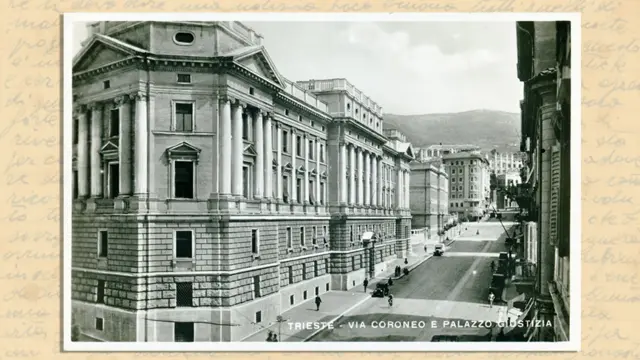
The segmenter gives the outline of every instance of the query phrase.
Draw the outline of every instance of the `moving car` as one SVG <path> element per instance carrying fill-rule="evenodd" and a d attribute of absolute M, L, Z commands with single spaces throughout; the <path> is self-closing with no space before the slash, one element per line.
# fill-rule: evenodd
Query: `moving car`
<path fill-rule="evenodd" d="M 445 251 L 445 248 L 444 244 L 436 244 L 435 247 L 434 254 L 435 256 L 439 256 L 443 255 Z"/>
<path fill-rule="evenodd" d="M 374 297 L 383 297 L 388 296 L 390 292 L 389 288 L 389 284 L 384 282 L 381 282 L 377 283 L 372 295 Z"/>

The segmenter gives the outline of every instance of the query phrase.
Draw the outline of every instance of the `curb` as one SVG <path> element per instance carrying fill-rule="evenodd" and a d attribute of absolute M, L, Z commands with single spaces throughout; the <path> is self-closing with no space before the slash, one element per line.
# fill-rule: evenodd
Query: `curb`
<path fill-rule="evenodd" d="M 420 265 L 428 260 L 433 257 L 433 254 L 431 254 L 416 263 L 407 267 L 408 271 L 410 272 L 412 271 Z M 394 280 L 396 280 L 400 279 L 406 275 L 402 274 L 400 276 L 396 277 L 390 277 Z"/>
<path fill-rule="evenodd" d="M 328 323 L 333 323 L 343 317 L 357 307 L 361 305 L 365 302 L 370 299 L 370 297 L 366 297 L 349 308 L 343 312 L 327 322 Z M 303 342 L 307 342 L 313 337 L 322 331 L 327 330 L 325 329 L 318 329 L 301 341 Z"/>

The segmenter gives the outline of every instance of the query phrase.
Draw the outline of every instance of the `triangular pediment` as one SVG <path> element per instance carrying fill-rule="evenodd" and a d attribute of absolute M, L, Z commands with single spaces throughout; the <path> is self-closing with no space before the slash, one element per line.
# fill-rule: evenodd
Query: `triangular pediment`
<path fill-rule="evenodd" d="M 243 153 L 244 155 L 253 156 L 257 156 L 257 153 L 253 145 L 246 145 L 244 148 Z"/>
<path fill-rule="evenodd" d="M 305 166 L 300 166 L 297 168 L 297 172 L 299 173 L 303 173 L 307 170 L 303 167 Z"/>
<path fill-rule="evenodd" d="M 324 171 L 319 175 L 323 178 L 327 178 L 327 174 L 326 171 Z"/>
<path fill-rule="evenodd" d="M 291 172 L 293 169 L 292 165 L 290 164 L 292 163 L 288 163 L 283 166 L 283 171 L 286 172 Z"/>
<path fill-rule="evenodd" d="M 169 148 L 166 150 L 167 154 L 171 157 L 180 157 L 182 156 L 197 157 L 202 150 L 186 142 L 182 142 Z"/>
<path fill-rule="evenodd" d="M 109 141 L 103 145 L 100 150 L 101 153 L 116 152 L 118 151 L 118 146 L 114 143 L 110 141 Z"/>
<path fill-rule="evenodd" d="M 313 176 L 317 175 L 317 173 L 316 169 L 312 169 L 310 173 L 311 176 Z"/>
<path fill-rule="evenodd" d="M 262 45 L 248 48 L 235 50 L 232 55 L 234 62 L 261 77 L 274 83 L 280 87 L 284 88 L 284 82 L 270 57 Z"/>
<path fill-rule="evenodd" d="M 141 53 L 146 53 L 146 50 L 113 38 L 99 34 L 95 34 L 76 56 L 73 58 L 73 72 L 75 73 L 98 68 Z"/>
<path fill-rule="evenodd" d="M 272 164 L 273 167 L 277 167 L 278 165 L 278 163 L 276 159 L 273 159 Z"/>

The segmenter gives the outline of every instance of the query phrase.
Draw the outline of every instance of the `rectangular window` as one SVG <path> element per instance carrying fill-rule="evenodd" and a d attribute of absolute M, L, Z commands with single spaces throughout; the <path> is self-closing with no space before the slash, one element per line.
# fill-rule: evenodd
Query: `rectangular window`
<path fill-rule="evenodd" d="M 316 261 L 314 261 L 314 277 L 318 277 L 319 274 L 318 269 L 318 262 Z"/>
<path fill-rule="evenodd" d="M 319 295 L 319 287 L 317 286 L 316 285 L 315 290 L 314 292 L 316 296 Z"/>
<path fill-rule="evenodd" d="M 286 230 L 286 235 L 287 247 L 288 249 L 293 247 L 292 242 L 292 231 L 291 227 L 287 227 Z"/>
<path fill-rule="evenodd" d="M 250 175 L 249 168 L 247 167 L 243 167 L 243 174 L 242 172 L 243 178 L 243 195 L 245 198 L 249 198 L 249 190 L 250 178 L 249 180 Z"/>
<path fill-rule="evenodd" d="M 242 138 L 245 140 L 251 140 L 249 139 L 250 133 L 250 123 L 249 118 L 247 114 L 242 114 L 242 120 L 243 124 L 242 131 L 243 131 Z"/>
<path fill-rule="evenodd" d="M 325 185 L 326 184 L 322 183 L 320 185 L 320 200 L 319 200 L 321 205 L 324 205 L 325 201 Z"/>
<path fill-rule="evenodd" d="M 315 196 L 315 184 L 313 180 L 309 180 L 309 185 L 308 183 L 309 189 L 309 200 L 310 204 L 315 205 L 316 201 Z"/>
<path fill-rule="evenodd" d="M 328 238 L 327 226 L 325 226 L 327 225 L 323 226 L 323 236 L 325 237 L 325 241 L 326 243 L 326 238 Z"/>
<path fill-rule="evenodd" d="M 104 296 L 105 294 L 105 280 L 98 280 L 97 293 L 97 297 L 96 302 L 100 304 L 104 304 L 105 302 Z"/>
<path fill-rule="evenodd" d="M 253 284 L 254 298 L 258 298 L 261 297 L 260 280 L 260 276 L 254 276 L 253 279 Z"/>
<path fill-rule="evenodd" d="M 103 331 L 104 327 L 104 319 L 99 317 L 96 317 L 95 326 L 96 330 Z"/>
<path fill-rule="evenodd" d="M 303 300 L 307 300 L 308 296 L 306 289 L 304 292 L 303 290 Z"/>
<path fill-rule="evenodd" d="M 308 156 L 310 160 L 313 160 L 314 158 L 314 144 L 313 140 L 309 140 L 308 143 Z"/>
<path fill-rule="evenodd" d="M 312 244 L 315 245 L 317 244 L 317 228 L 318 227 L 314 226 L 312 228 Z"/>
<path fill-rule="evenodd" d="M 352 270 L 356 270 L 356 265 L 355 256 L 352 256 L 351 259 L 351 266 Z"/>
<path fill-rule="evenodd" d="M 78 144 L 79 136 L 79 121 L 78 119 L 74 119 L 73 122 L 73 135 L 72 133 L 73 145 Z"/>
<path fill-rule="evenodd" d="M 288 153 L 288 144 L 289 142 L 288 133 L 287 131 L 283 131 L 282 134 L 282 149 L 283 153 Z"/>
<path fill-rule="evenodd" d="M 330 263 L 329 259 L 324 259 L 325 268 L 325 272 L 326 274 L 330 273 Z"/>
<path fill-rule="evenodd" d="M 180 83 L 191 83 L 191 74 L 177 74 L 177 82 Z"/>
<path fill-rule="evenodd" d="M 106 231 L 99 231 L 98 246 L 98 256 L 101 257 L 107 257 L 108 255 L 108 232 Z"/>
<path fill-rule="evenodd" d="M 296 155 L 298 156 L 302 156 L 302 140 L 301 136 L 296 136 Z"/>
<path fill-rule="evenodd" d="M 194 328 L 195 326 L 193 322 L 174 322 L 174 342 L 194 342 L 194 332 L 195 334 Z"/>
<path fill-rule="evenodd" d="M 193 291 L 191 282 L 176 282 L 176 306 L 181 307 L 189 307 L 193 306 Z"/>
<path fill-rule="evenodd" d="M 79 197 L 79 191 L 78 176 L 78 172 L 77 170 L 73 170 L 73 180 L 72 178 L 73 184 L 73 198 L 76 199 Z"/>
<path fill-rule="evenodd" d="M 302 198 L 302 180 L 300 179 L 296 179 L 296 188 L 297 202 L 300 203 L 303 201 Z"/>
<path fill-rule="evenodd" d="M 288 276 L 289 284 L 293 284 L 294 283 L 294 279 L 293 270 L 292 266 L 289 266 L 288 269 Z"/>
<path fill-rule="evenodd" d="M 303 263 L 302 266 L 302 278 L 303 280 L 307 280 L 307 267 L 305 263 Z"/>
<path fill-rule="evenodd" d="M 175 198 L 179 198 L 190 199 L 194 198 L 194 163 L 191 161 L 174 161 L 174 178 L 175 194 Z"/>
<path fill-rule="evenodd" d="M 287 176 L 283 176 L 283 180 L 282 184 L 283 190 L 283 200 L 285 203 L 289 203 L 289 179 Z"/>
<path fill-rule="evenodd" d="M 325 290 L 328 291 L 329 291 L 329 283 L 326 283 L 325 286 Z"/>
<path fill-rule="evenodd" d="M 189 132 L 193 131 L 193 103 L 175 103 L 175 130 L 179 132 Z"/>
<path fill-rule="evenodd" d="M 120 128 L 120 118 L 119 109 L 112 109 L 110 112 L 110 120 L 109 133 L 110 137 L 115 137 L 119 136 Z"/>
<path fill-rule="evenodd" d="M 295 304 L 295 300 L 294 295 L 290 295 L 290 305 L 294 305 Z"/>
<path fill-rule="evenodd" d="M 305 245 L 305 234 L 304 227 L 300 227 L 300 245 L 304 247 Z"/>
<path fill-rule="evenodd" d="M 110 80 L 106 80 L 104 81 L 103 82 L 103 88 L 105 89 L 109 89 L 110 87 Z"/>
<path fill-rule="evenodd" d="M 262 316 L 261 311 L 257 311 L 255 314 L 255 322 L 256 324 L 261 323 L 262 319 Z"/>
<path fill-rule="evenodd" d="M 193 231 L 176 231 L 175 236 L 175 257 L 179 259 L 192 259 L 194 254 L 193 253 Z"/>
<path fill-rule="evenodd" d="M 259 254 L 259 234 L 257 229 L 252 229 L 251 245 L 252 247 L 252 254 L 257 255 Z"/>
<path fill-rule="evenodd" d="M 119 163 L 109 163 L 108 170 L 109 198 L 116 198 L 119 194 Z"/>
<path fill-rule="evenodd" d="M 320 158 L 320 162 L 325 162 L 324 145 L 325 144 L 320 144 L 320 155 L 319 153 Z"/>

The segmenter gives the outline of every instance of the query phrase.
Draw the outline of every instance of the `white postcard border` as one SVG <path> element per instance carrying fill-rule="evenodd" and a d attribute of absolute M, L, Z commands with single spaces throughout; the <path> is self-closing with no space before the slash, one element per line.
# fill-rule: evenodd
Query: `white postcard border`
<path fill-rule="evenodd" d="M 572 52 L 571 112 L 573 124 L 571 136 L 571 221 L 570 303 L 572 315 L 570 319 L 571 339 L 567 342 L 458 342 L 454 343 L 438 342 L 281 342 L 277 343 L 257 342 L 206 342 L 184 343 L 160 342 L 71 342 L 71 242 L 72 184 L 69 176 L 63 176 L 63 240 L 64 244 L 63 259 L 63 351 L 118 352 L 145 351 L 154 352 L 169 352 L 224 351 L 247 352 L 264 351 L 268 352 L 311 351 L 323 352 L 380 351 L 398 352 L 419 351 L 429 352 L 438 351 L 514 351 L 518 352 L 555 351 L 580 351 L 581 331 L 581 127 L 581 51 L 581 13 L 305 13 L 65 13 L 63 25 L 63 134 L 64 174 L 70 174 L 72 150 L 71 138 L 72 98 L 72 52 L 73 22 L 109 21 L 174 21 L 178 19 L 185 21 L 295 21 L 299 22 L 314 21 L 377 21 L 482 22 L 548 21 L 571 21 L 572 46 L 578 50 Z"/>

